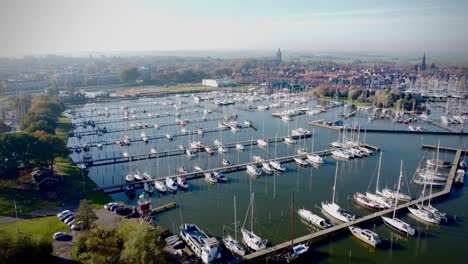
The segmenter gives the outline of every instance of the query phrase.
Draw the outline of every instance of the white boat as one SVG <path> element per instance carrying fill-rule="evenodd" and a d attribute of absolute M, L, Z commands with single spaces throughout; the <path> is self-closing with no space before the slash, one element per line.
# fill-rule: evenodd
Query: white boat
<path fill-rule="evenodd" d="M 259 139 L 258 138 L 257 143 L 260 147 L 265 147 L 269 144 L 264 140 L 262 139 Z"/>
<path fill-rule="evenodd" d="M 362 155 L 360 150 L 355 148 L 350 148 L 346 150 L 351 153 L 352 153 L 354 157 L 356 157 L 360 158 L 364 155 Z"/>
<path fill-rule="evenodd" d="M 424 222 L 426 222 L 434 224 L 439 224 L 440 222 L 440 218 L 437 217 L 432 213 L 421 208 L 414 206 L 409 206 L 408 209 L 413 216 L 415 216 L 416 219 L 421 220 Z"/>
<path fill-rule="evenodd" d="M 244 125 L 248 126 L 252 126 L 253 122 L 252 124 L 252 121 L 249 120 L 245 120 L 244 123 Z"/>
<path fill-rule="evenodd" d="M 158 153 L 156 148 L 151 148 L 150 151 L 151 154 L 157 154 Z"/>
<path fill-rule="evenodd" d="M 284 121 L 292 121 L 293 119 L 293 118 L 287 115 L 283 115 L 282 117 L 281 115 L 281 119 Z"/>
<path fill-rule="evenodd" d="M 165 134 L 167 135 L 165 135 L 168 140 L 173 140 L 173 136 L 171 134 L 167 133 Z"/>
<path fill-rule="evenodd" d="M 231 251 L 232 253 L 242 256 L 246 255 L 245 254 L 245 250 L 243 246 L 241 245 L 229 235 L 227 235 L 227 236 L 223 238 L 223 243 L 227 249 Z"/>
<path fill-rule="evenodd" d="M 338 141 L 333 141 L 335 142 L 331 142 L 330 145 L 333 147 L 338 148 L 343 147 L 343 144 L 342 143 Z"/>
<path fill-rule="evenodd" d="M 219 243 L 217 239 L 213 237 L 210 237 L 202 231 L 199 227 L 194 224 L 183 224 L 180 228 L 180 232 L 179 234 L 182 239 L 187 245 L 194 253 L 197 257 L 201 259 L 203 263 L 209 263 L 213 262 L 218 258 L 220 254 Z"/>
<path fill-rule="evenodd" d="M 286 167 L 282 165 L 279 161 L 270 161 L 270 165 L 276 170 L 280 172 L 282 172 L 286 171 Z"/>
<path fill-rule="evenodd" d="M 256 177 L 254 176 L 259 176 L 261 175 L 261 171 L 255 166 L 250 164 L 246 166 L 247 173 L 250 175 Z"/>
<path fill-rule="evenodd" d="M 368 229 L 362 229 L 358 227 L 354 226 L 349 226 L 349 229 L 353 235 L 362 241 L 374 247 L 378 247 L 377 246 L 381 241 L 378 235 L 374 232 Z"/>
<path fill-rule="evenodd" d="M 135 179 L 134 175 L 130 173 L 131 174 L 127 174 L 125 177 L 126 182 L 130 183 L 135 181 Z"/>
<path fill-rule="evenodd" d="M 307 137 L 311 135 L 311 132 L 309 130 L 302 128 L 296 128 L 298 129 L 294 129 L 291 131 L 291 135 L 294 137 Z"/>
<path fill-rule="evenodd" d="M 222 146 L 222 142 L 220 140 L 216 139 L 214 141 L 214 145 L 217 146 Z"/>
<path fill-rule="evenodd" d="M 166 177 L 165 182 L 166 185 L 168 190 L 173 191 L 173 192 L 177 191 L 178 187 L 177 183 L 175 182 L 173 178 L 169 177 Z"/>
<path fill-rule="evenodd" d="M 228 150 L 227 149 L 225 146 L 220 145 L 219 147 L 218 145 L 218 152 L 221 153 L 227 153 Z"/>
<path fill-rule="evenodd" d="M 240 130 L 240 128 L 236 126 L 230 126 L 232 132 L 235 133 L 239 132 Z"/>
<path fill-rule="evenodd" d="M 244 146 L 241 144 L 237 144 L 236 143 L 235 148 L 240 151 L 244 151 Z"/>
<path fill-rule="evenodd" d="M 267 240 L 262 239 L 257 235 L 253 232 L 253 223 L 254 201 L 253 203 L 254 197 L 254 193 L 252 193 L 249 205 L 250 208 L 250 205 L 252 210 L 251 217 L 251 228 L 252 229 L 248 230 L 242 226 L 241 231 L 243 238 L 244 243 L 250 248 L 255 251 L 264 250 L 267 246 Z"/>
<path fill-rule="evenodd" d="M 148 143 L 149 142 L 149 138 L 145 136 L 146 137 L 142 137 L 142 141 L 145 143 Z"/>
<path fill-rule="evenodd" d="M 153 179 L 152 175 L 148 172 L 144 172 L 142 175 L 144 180 L 152 180 Z"/>
<path fill-rule="evenodd" d="M 296 140 L 291 137 L 287 136 L 289 137 L 284 137 L 284 142 L 288 144 L 295 144 L 296 142 Z"/>
<path fill-rule="evenodd" d="M 217 180 L 217 182 L 224 183 L 225 183 L 229 180 L 228 179 L 222 172 L 214 171 L 213 173 Z"/>
<path fill-rule="evenodd" d="M 307 166 L 308 164 L 304 159 L 297 157 L 295 157 L 293 158 L 296 163 L 302 166 Z"/>
<path fill-rule="evenodd" d="M 186 168 L 183 166 L 181 167 L 179 167 L 177 171 L 179 175 L 180 174 L 183 175 L 188 174 L 188 171 L 184 169 Z"/>
<path fill-rule="evenodd" d="M 186 154 L 188 158 L 192 159 L 196 157 L 196 154 L 191 151 L 190 149 L 186 149 Z"/>
<path fill-rule="evenodd" d="M 410 225 L 403 221 L 395 217 L 396 212 L 396 208 L 398 203 L 399 192 L 401 184 L 401 179 L 403 175 L 403 169 L 402 171 L 403 161 L 401 161 L 400 172 L 400 174 L 398 182 L 398 186 L 395 194 L 393 194 L 394 200 L 394 204 L 393 217 L 391 218 L 383 216 L 382 217 L 384 224 L 397 231 L 406 235 L 411 235 L 411 236 L 415 234 L 415 231 Z"/>
<path fill-rule="evenodd" d="M 385 206 L 373 200 L 372 200 L 364 194 L 358 192 L 354 194 L 354 201 L 358 204 L 369 209 L 380 211 L 379 210 L 389 209 Z"/>
<path fill-rule="evenodd" d="M 207 154 L 212 155 L 214 154 L 214 152 L 212 148 L 207 146 L 206 145 L 205 150 L 207 153 Z"/>
<path fill-rule="evenodd" d="M 333 157 L 338 158 L 346 159 L 350 159 L 352 157 L 349 154 L 340 149 L 334 149 L 336 150 L 332 150 L 331 152 L 333 156 Z"/>
<path fill-rule="evenodd" d="M 332 226 L 333 225 L 323 218 L 317 215 L 312 213 L 311 211 L 304 209 L 300 209 L 296 212 L 298 212 L 298 214 L 306 223 L 311 224 L 318 227 L 322 229 L 328 228 Z"/>
<path fill-rule="evenodd" d="M 188 134 L 188 129 L 184 127 L 182 127 L 181 130 L 181 134 Z"/>
<path fill-rule="evenodd" d="M 124 157 L 129 157 L 129 153 L 125 151 L 122 153 L 123 158 Z"/>
<path fill-rule="evenodd" d="M 312 163 L 319 164 L 323 164 L 324 162 L 323 158 L 320 156 L 316 154 L 311 153 L 306 155 L 307 159 Z"/>
<path fill-rule="evenodd" d="M 141 181 L 145 179 L 143 175 L 144 174 L 142 174 L 137 170 L 134 175 L 135 180 Z"/>
<path fill-rule="evenodd" d="M 217 183 L 217 179 L 215 175 L 214 174 L 210 172 L 206 172 L 205 174 L 204 172 L 205 180 L 206 181 L 211 184 L 213 184 Z"/>
<path fill-rule="evenodd" d="M 269 174 L 274 172 L 274 168 L 271 166 L 269 162 L 264 162 L 266 161 L 262 162 L 262 168 L 265 172 Z"/>
<path fill-rule="evenodd" d="M 157 191 L 163 193 L 164 193 L 168 190 L 167 189 L 163 181 L 161 180 L 155 180 L 154 183 L 154 185 Z"/>
<path fill-rule="evenodd" d="M 373 151 L 365 147 L 358 147 L 361 152 L 364 152 L 368 154 L 366 155 L 370 155 L 373 154 Z"/>
<path fill-rule="evenodd" d="M 150 183 L 146 182 L 144 184 L 144 191 L 149 194 L 153 194 L 154 192 L 154 188 Z"/>
<path fill-rule="evenodd" d="M 381 192 L 379 191 L 378 190 L 377 194 L 385 197 L 391 199 L 395 199 L 397 196 L 397 200 L 403 202 L 407 202 L 412 200 L 412 197 L 408 195 L 402 193 L 398 193 L 394 190 L 388 188 L 384 188 Z"/>
<path fill-rule="evenodd" d="M 452 164 L 451 163 L 450 161 L 447 161 L 439 159 L 428 159 L 426 162 L 427 165 L 430 166 L 435 167 L 436 165 L 440 168 L 450 168 Z"/>
<path fill-rule="evenodd" d="M 185 178 L 181 176 L 178 176 L 177 179 L 177 184 L 180 188 L 184 189 L 188 189 L 189 185 Z"/>
<path fill-rule="evenodd" d="M 255 155 L 252 157 L 252 161 L 255 162 L 262 162 L 265 160 L 259 156 Z"/>
<path fill-rule="evenodd" d="M 298 155 L 306 155 L 307 153 L 307 151 L 303 148 L 298 148 L 296 152 Z"/>
<path fill-rule="evenodd" d="M 225 166 L 229 166 L 232 164 L 228 161 L 230 160 L 228 160 L 224 158 L 223 158 L 221 162 L 222 165 Z"/>
<path fill-rule="evenodd" d="M 352 214 L 335 203 L 335 198 L 336 182 L 338 171 L 338 166 L 336 166 L 334 181 L 333 192 L 332 201 L 331 203 L 327 202 L 322 202 L 321 204 L 322 208 L 327 214 L 336 219 L 343 222 L 347 222 L 355 220 L 355 215 Z"/>
<path fill-rule="evenodd" d="M 194 171 L 196 172 L 200 172 L 204 170 L 199 166 L 197 165 L 194 166 Z"/>

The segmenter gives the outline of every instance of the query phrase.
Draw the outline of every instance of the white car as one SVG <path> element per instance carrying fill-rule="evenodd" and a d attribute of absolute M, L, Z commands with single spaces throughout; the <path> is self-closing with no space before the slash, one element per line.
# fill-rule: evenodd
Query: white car
<path fill-rule="evenodd" d="M 65 210 L 57 214 L 57 217 L 60 218 L 62 218 L 60 217 L 66 214 L 70 214 L 72 212 L 69 210 Z"/>
<path fill-rule="evenodd" d="M 68 212 L 64 214 L 59 217 L 60 220 L 63 221 L 71 216 L 72 216 L 74 215 L 70 212 Z"/>
<path fill-rule="evenodd" d="M 63 241 L 67 241 L 72 239 L 72 236 L 69 234 L 62 232 L 57 232 L 53 234 L 53 236 L 54 240 Z"/>
<path fill-rule="evenodd" d="M 64 223 L 68 225 L 68 223 L 69 223 L 75 220 L 75 218 L 72 214 L 71 216 L 65 219 L 64 222 Z"/>
<path fill-rule="evenodd" d="M 106 209 L 109 210 L 110 208 L 110 206 L 115 205 L 117 205 L 117 203 L 113 202 L 111 202 L 104 205 L 105 210 Z"/>

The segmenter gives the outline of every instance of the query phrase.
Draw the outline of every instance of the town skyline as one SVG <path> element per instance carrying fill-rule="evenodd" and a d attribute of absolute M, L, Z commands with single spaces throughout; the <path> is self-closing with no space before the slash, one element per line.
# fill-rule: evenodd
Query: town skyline
<path fill-rule="evenodd" d="M 359 52 L 404 54 L 411 53 L 454 53 L 467 55 L 468 51 L 468 36 L 462 33 L 468 20 L 463 11 L 468 7 L 465 1 L 448 1 L 443 4 L 433 1 L 393 1 L 389 3 L 381 1 L 331 1 L 297 2 L 293 5 L 283 1 L 272 3 L 265 1 L 256 1 L 252 3 L 241 1 L 234 2 L 205 0 L 194 3 L 187 1 L 101 1 L 97 3 L 85 1 L 18 1 L 1 4 L 0 29 L 7 41 L 0 44 L 0 56 L 11 56 L 57 54 L 83 54 L 93 52 L 119 53 L 126 52 L 177 51 L 271 51 L 280 47 L 285 50 L 307 52 Z"/>

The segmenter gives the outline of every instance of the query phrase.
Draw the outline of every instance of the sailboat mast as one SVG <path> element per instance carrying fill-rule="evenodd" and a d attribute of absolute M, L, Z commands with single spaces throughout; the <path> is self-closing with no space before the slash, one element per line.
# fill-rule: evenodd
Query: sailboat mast
<path fill-rule="evenodd" d="M 315 136 L 315 132 L 313 127 L 312 132 L 312 148 L 311 152 L 313 153 L 314 152 L 314 148 Z"/>
<path fill-rule="evenodd" d="M 398 197 L 400 188 L 402 175 L 403 174 L 402 170 L 403 162 L 401 159 L 400 174 L 398 182 L 397 192 L 395 196 L 395 201 L 393 215 L 393 220 L 395 217 L 396 213 L 396 209 L 398 201 Z"/>
<path fill-rule="evenodd" d="M 292 194 L 291 216 L 292 221 L 291 224 L 291 246 L 295 245 L 294 244 L 294 191 Z"/>
<path fill-rule="evenodd" d="M 382 156 L 382 152 L 381 150 L 380 155 L 378 169 L 378 171 L 376 183 L 376 194 L 378 190 L 379 179 L 380 177 L 381 166 Z"/>
<path fill-rule="evenodd" d="M 237 219 L 236 215 L 237 217 L 236 212 L 236 196 L 234 196 L 234 218 L 235 222 L 234 220 L 235 235 L 235 239 L 237 242 Z"/>
<path fill-rule="evenodd" d="M 253 227 L 254 211 L 254 193 L 252 193 L 251 202 L 251 232 L 253 232 Z"/>
<path fill-rule="evenodd" d="M 338 169 L 338 164 L 337 162 L 336 167 L 334 181 L 333 191 L 332 202 L 334 205 L 335 201 L 335 194 L 336 184 Z"/>

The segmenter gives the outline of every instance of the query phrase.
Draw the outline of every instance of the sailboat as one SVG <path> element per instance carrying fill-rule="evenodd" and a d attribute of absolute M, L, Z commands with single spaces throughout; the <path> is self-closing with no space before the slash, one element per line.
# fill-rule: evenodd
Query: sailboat
<path fill-rule="evenodd" d="M 236 198 L 234 195 L 234 225 L 235 229 L 234 234 L 235 234 L 233 239 L 230 235 L 225 236 L 222 240 L 225 247 L 233 253 L 242 256 L 246 255 L 245 254 L 245 250 L 243 246 L 239 243 L 237 241 L 237 226 L 236 207 Z"/>
<path fill-rule="evenodd" d="M 322 202 L 321 205 L 323 210 L 327 213 L 334 218 L 343 222 L 347 222 L 355 220 L 355 215 L 342 208 L 338 205 L 335 202 L 336 182 L 338 171 L 338 163 L 336 166 L 334 181 L 333 192 L 332 201 L 331 203 L 327 202 Z"/>
<path fill-rule="evenodd" d="M 382 209 L 387 209 L 392 207 L 393 205 L 390 199 L 385 197 L 378 194 L 379 190 L 379 186 L 378 188 L 379 183 L 381 168 L 381 164 L 383 153 L 382 155 L 382 151 L 380 154 L 378 166 L 378 171 L 377 175 L 375 193 L 367 192 L 365 193 L 365 197 L 369 200 L 375 203 L 379 204 L 385 208 Z"/>
<path fill-rule="evenodd" d="M 286 167 L 282 165 L 279 161 L 275 160 L 272 160 L 269 162 L 272 167 L 277 171 L 282 172 L 286 171 Z M 277 146 L 277 141 L 275 141 L 275 159 L 277 158 L 277 154 L 276 150 Z"/>
<path fill-rule="evenodd" d="M 395 217 L 396 213 L 396 209 L 398 201 L 398 196 L 401 184 L 401 180 L 403 175 L 403 161 L 401 161 L 400 172 L 396 194 L 394 197 L 395 200 L 394 203 L 393 217 L 391 218 L 383 216 L 382 217 L 384 224 L 395 230 L 408 236 L 409 235 L 413 236 L 415 233 L 415 229 L 413 229 L 410 225 L 403 221 Z"/>
<path fill-rule="evenodd" d="M 249 230 L 244 227 L 246 219 L 247 219 L 248 213 L 246 215 L 243 226 L 241 229 L 241 231 L 243 238 L 244 243 L 250 248 L 255 251 L 261 250 L 266 248 L 267 246 L 268 241 L 260 238 L 260 237 L 253 232 L 253 224 L 254 214 L 253 216 L 254 208 L 254 192 L 253 194 L 252 192 L 248 210 L 249 209 L 251 205 L 251 225 L 250 230 Z"/>
<path fill-rule="evenodd" d="M 284 262 L 289 263 L 294 260 L 298 258 L 301 255 L 308 252 L 309 248 L 309 246 L 304 243 L 300 244 L 294 246 L 294 212 L 295 214 L 294 205 L 294 192 L 292 196 L 291 209 L 291 248 L 286 249 L 284 252 L 279 253 L 279 254 L 272 257 L 273 260 L 277 262 Z"/>
<path fill-rule="evenodd" d="M 310 154 L 309 152 L 306 156 L 309 161 L 314 164 L 323 164 L 324 162 L 323 158 L 318 155 L 313 153 L 314 151 L 314 141 L 315 139 L 314 130 L 313 128 L 312 143 L 312 149 Z"/>
<path fill-rule="evenodd" d="M 254 165 L 253 164 L 250 164 L 246 165 L 246 170 L 248 174 L 252 177 L 256 177 L 261 175 L 261 171 Z M 251 144 L 250 148 L 251 154 L 251 160 L 253 159 L 252 154 L 253 154 L 252 150 L 253 151 L 252 145 L 253 139 L 251 139 Z"/>

